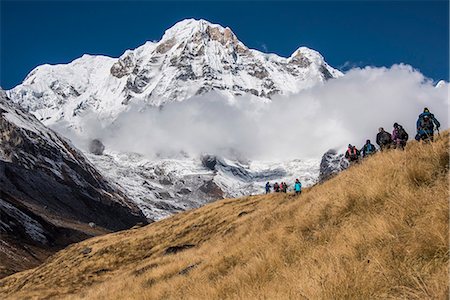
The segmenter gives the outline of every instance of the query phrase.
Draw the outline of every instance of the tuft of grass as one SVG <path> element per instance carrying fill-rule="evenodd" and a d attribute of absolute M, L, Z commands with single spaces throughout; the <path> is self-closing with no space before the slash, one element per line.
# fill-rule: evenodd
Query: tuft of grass
<path fill-rule="evenodd" d="M 305 190 L 301 196 L 277 194 L 222 200 L 144 227 L 94 238 L 75 244 L 56 254 L 44 264 L 34 269 L 13 275 L 0 281 L 0 297 L 7 299 L 45 298 L 92 299 L 372 299 L 448 299 L 449 217 L 449 132 L 444 132 L 434 144 L 409 143 L 405 151 L 380 152 L 324 183 Z"/>

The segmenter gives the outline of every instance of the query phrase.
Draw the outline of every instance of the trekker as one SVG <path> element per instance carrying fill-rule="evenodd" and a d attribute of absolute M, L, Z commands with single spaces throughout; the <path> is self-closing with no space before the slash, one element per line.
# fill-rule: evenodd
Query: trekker
<path fill-rule="evenodd" d="M 349 143 L 348 148 L 345 154 L 345 158 L 351 163 L 357 162 L 359 157 L 360 153 L 356 148 L 357 147 L 350 145 Z"/>
<path fill-rule="evenodd" d="M 266 194 L 270 193 L 271 186 L 269 182 L 267 182 L 265 186 L 265 188 Z"/>
<path fill-rule="evenodd" d="M 440 124 L 439 121 L 435 118 L 433 114 L 430 113 L 429 109 L 425 107 L 423 113 L 419 115 L 417 122 L 416 121 L 417 134 L 415 138 L 418 141 L 422 140 L 425 141 L 433 141 L 434 137 L 434 130 L 435 126 L 439 133 Z"/>
<path fill-rule="evenodd" d="M 282 191 L 285 193 L 287 193 L 287 187 L 288 187 L 285 181 L 284 183 L 283 181 L 282 186 Z"/>
<path fill-rule="evenodd" d="M 409 137 L 407 133 L 403 127 L 397 123 L 394 123 L 393 127 L 394 127 L 393 133 L 392 134 L 392 138 L 394 143 L 394 147 L 397 149 L 402 149 L 403 151 L 405 146 L 406 146 L 408 138 Z"/>
<path fill-rule="evenodd" d="M 360 151 L 362 153 L 362 157 L 364 158 L 369 156 L 375 153 L 376 151 L 376 147 L 372 144 L 371 143 L 370 139 L 366 140 L 366 144 L 364 145 Z"/>
<path fill-rule="evenodd" d="M 280 187 L 278 183 L 276 181 L 273 187 L 275 192 L 279 192 L 280 191 Z"/>
<path fill-rule="evenodd" d="M 391 134 L 385 131 L 384 128 L 380 127 L 379 130 L 379 132 L 376 137 L 376 143 L 380 146 L 380 150 L 382 151 L 391 147 L 393 142 Z"/>
<path fill-rule="evenodd" d="M 300 181 L 298 180 L 300 179 L 296 179 L 294 187 L 296 195 L 302 194 L 301 193 L 302 186 Z"/>

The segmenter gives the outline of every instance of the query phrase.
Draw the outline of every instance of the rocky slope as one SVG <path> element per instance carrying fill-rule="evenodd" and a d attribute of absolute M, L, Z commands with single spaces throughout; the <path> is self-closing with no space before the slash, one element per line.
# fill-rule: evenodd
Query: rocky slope
<path fill-rule="evenodd" d="M 129 228 L 139 222 L 147 221 L 135 204 L 121 192 L 109 184 L 87 160 L 84 156 L 65 139 L 47 128 L 33 116 L 24 112 L 13 104 L 1 90 L 0 99 L 0 226 L 1 237 L 0 252 L 0 276 L 33 266 L 40 262 L 49 254 L 66 245 L 101 233 Z"/>

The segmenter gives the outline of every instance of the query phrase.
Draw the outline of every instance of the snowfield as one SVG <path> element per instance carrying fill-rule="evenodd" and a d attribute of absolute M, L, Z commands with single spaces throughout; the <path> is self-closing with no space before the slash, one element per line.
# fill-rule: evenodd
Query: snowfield
<path fill-rule="evenodd" d="M 134 153 L 107 152 L 103 155 L 86 154 L 90 160 L 106 178 L 113 182 L 126 193 L 128 197 L 134 201 L 149 219 L 157 220 L 171 215 L 177 212 L 198 207 L 208 202 L 223 198 L 260 194 L 265 192 L 265 182 L 287 182 L 290 191 L 296 178 L 300 179 L 304 187 L 308 187 L 317 182 L 319 175 L 319 160 L 296 160 L 284 162 L 255 161 L 248 164 L 242 164 L 236 161 L 221 158 L 213 157 L 216 163 L 212 169 L 204 165 L 201 158 L 189 158 L 150 160 L 141 155 Z"/>

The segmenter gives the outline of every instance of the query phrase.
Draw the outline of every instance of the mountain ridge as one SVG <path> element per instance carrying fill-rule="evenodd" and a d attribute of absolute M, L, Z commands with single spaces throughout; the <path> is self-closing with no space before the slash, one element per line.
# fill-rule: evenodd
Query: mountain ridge
<path fill-rule="evenodd" d="M 273 54 L 267 54 L 247 48 L 229 28 L 202 20 L 187 19 L 177 23 L 165 32 L 159 42 L 147 42 L 133 50 L 127 50 L 118 58 L 103 56 L 84 55 L 67 64 L 49 65 L 38 66 L 28 74 L 23 83 L 8 91 L 8 96 L 20 105 L 37 116 L 44 124 L 49 125 L 63 121 L 67 122 L 68 126 L 83 127 L 76 119 L 88 111 L 94 111 L 98 118 L 112 121 L 120 112 L 126 110 L 129 101 L 143 102 L 149 105 L 159 106 L 169 102 L 179 101 L 214 90 L 231 97 L 249 94 L 263 101 L 269 100 L 272 95 L 293 93 L 330 79 L 342 76 L 341 72 L 329 66 L 318 52 L 304 47 L 299 47 L 290 57 L 286 58 Z"/>

